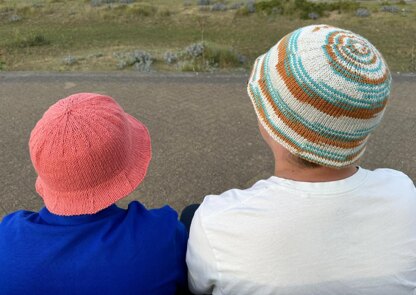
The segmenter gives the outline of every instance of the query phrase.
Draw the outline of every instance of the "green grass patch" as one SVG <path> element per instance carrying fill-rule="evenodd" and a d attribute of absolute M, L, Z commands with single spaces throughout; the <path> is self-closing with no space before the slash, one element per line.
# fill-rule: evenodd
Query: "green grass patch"
<path fill-rule="evenodd" d="M 30 34 L 25 36 L 21 36 L 19 34 L 14 41 L 10 43 L 8 47 L 22 48 L 40 46 L 44 46 L 49 45 L 52 43 L 45 36 L 39 33 L 34 33 L 36 34 Z"/>
<path fill-rule="evenodd" d="M 137 16 L 141 16 L 148 17 L 153 16 L 157 13 L 158 9 L 158 8 L 152 5 L 146 4 L 136 4 L 138 5 L 127 6 L 126 9 L 126 13 L 130 15 Z"/>

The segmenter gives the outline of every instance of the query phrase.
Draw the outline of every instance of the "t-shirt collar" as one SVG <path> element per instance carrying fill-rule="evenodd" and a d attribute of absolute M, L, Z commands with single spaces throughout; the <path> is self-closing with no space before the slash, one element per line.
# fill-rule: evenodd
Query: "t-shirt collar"
<path fill-rule="evenodd" d="M 42 208 L 39 213 L 40 217 L 48 224 L 67 225 L 75 225 L 88 223 L 92 222 L 97 221 L 106 217 L 114 215 L 123 211 L 123 210 L 114 204 L 109 207 L 102 210 L 94 214 L 90 214 L 71 216 L 62 216 L 51 213 L 46 207 Z"/>
<path fill-rule="evenodd" d="M 274 176 L 270 177 L 268 180 L 272 182 L 293 190 L 321 194 L 319 195 L 327 194 L 331 194 L 344 192 L 355 189 L 361 185 L 367 178 L 368 170 L 364 169 L 360 167 L 357 167 L 357 171 L 351 176 L 341 180 L 325 182 L 304 182 L 287 179 L 282 178 Z"/>

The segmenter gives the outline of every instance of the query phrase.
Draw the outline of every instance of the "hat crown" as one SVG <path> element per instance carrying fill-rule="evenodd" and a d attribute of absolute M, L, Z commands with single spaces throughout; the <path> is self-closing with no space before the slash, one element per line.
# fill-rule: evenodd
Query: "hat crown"
<path fill-rule="evenodd" d="M 346 166 L 354 162 L 363 154 L 369 134 L 374 130 L 381 120 L 390 93 L 391 77 L 388 67 L 379 51 L 365 38 L 350 31 L 325 25 L 313 25 L 301 28 L 285 36 L 266 53 L 257 59 L 248 83 L 248 91 L 260 121 L 271 136 L 294 154 L 308 160 L 325 166 L 338 167 Z"/>
<path fill-rule="evenodd" d="M 48 109 L 32 131 L 29 143 L 32 162 L 39 176 L 48 187 L 56 191 L 69 191 L 80 190 L 96 186 L 113 177 L 123 169 L 130 146 L 129 126 L 124 112 L 118 104 L 110 97 L 91 93 L 79 93 L 60 100 Z"/>

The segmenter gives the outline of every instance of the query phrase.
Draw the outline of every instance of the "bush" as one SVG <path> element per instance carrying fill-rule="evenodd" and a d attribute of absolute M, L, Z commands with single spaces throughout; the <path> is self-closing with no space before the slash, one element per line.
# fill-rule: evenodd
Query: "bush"
<path fill-rule="evenodd" d="M 366 17 L 370 16 L 370 11 L 368 9 L 364 8 L 359 8 L 358 10 L 357 8 L 356 15 L 356 16 L 361 17 Z"/>
<path fill-rule="evenodd" d="M 146 72 L 150 71 L 152 63 L 153 63 L 153 58 L 150 54 L 150 53 L 143 51 L 136 50 L 132 52 L 122 53 L 116 53 L 115 56 L 119 59 L 118 66 L 119 69 L 123 69 L 130 66 L 139 71 Z"/>
<path fill-rule="evenodd" d="M 227 10 L 227 6 L 225 4 L 221 3 L 217 3 L 213 5 L 211 9 L 213 11 L 225 11 Z"/>
<path fill-rule="evenodd" d="M 205 51 L 205 44 L 203 43 L 194 43 L 187 47 L 186 47 L 185 51 L 188 56 L 192 58 L 195 58 L 203 55 Z"/>
<path fill-rule="evenodd" d="M 135 0 L 91 0 L 90 4 L 94 7 L 100 6 L 106 4 L 113 4 L 117 3 L 124 4 L 130 4 L 135 2 Z"/>
<path fill-rule="evenodd" d="M 249 13 L 255 13 L 256 11 L 256 5 L 255 0 L 247 0 L 246 5 L 245 5 L 248 12 Z"/>
<path fill-rule="evenodd" d="M 90 5 L 91 3 L 91 6 L 95 7 L 100 6 L 104 4 L 110 4 L 118 2 L 115 0 L 91 0 Z"/>
<path fill-rule="evenodd" d="M 22 20 L 22 17 L 18 15 L 15 14 L 9 17 L 9 22 L 18 22 Z"/>
<path fill-rule="evenodd" d="M 70 66 L 75 64 L 79 61 L 78 60 L 76 57 L 72 56 L 67 56 L 63 59 L 63 63 L 66 65 Z"/>
<path fill-rule="evenodd" d="M 207 6 L 211 4 L 211 0 L 198 0 L 197 3 L 199 6 Z"/>
<path fill-rule="evenodd" d="M 172 64 L 177 62 L 178 58 L 177 54 L 169 51 L 164 54 L 164 59 L 166 64 Z"/>
<path fill-rule="evenodd" d="M 396 6 L 382 6 L 381 11 L 386 12 L 393 13 L 397 13 L 401 10 Z"/>
<path fill-rule="evenodd" d="M 308 15 L 308 18 L 314 20 L 318 19 L 319 18 L 319 14 L 318 14 L 314 12 L 310 12 Z"/>

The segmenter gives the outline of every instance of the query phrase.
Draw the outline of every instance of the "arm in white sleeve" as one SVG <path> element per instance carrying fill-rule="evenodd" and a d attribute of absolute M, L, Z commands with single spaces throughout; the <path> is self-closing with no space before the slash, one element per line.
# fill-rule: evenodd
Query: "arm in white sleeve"
<path fill-rule="evenodd" d="M 212 294 L 214 287 L 218 282 L 218 277 L 217 262 L 212 248 L 205 231 L 201 217 L 202 208 L 200 207 L 195 214 L 192 221 L 188 243 L 186 259 L 188 270 L 188 282 L 190 291 L 196 294 Z"/>

